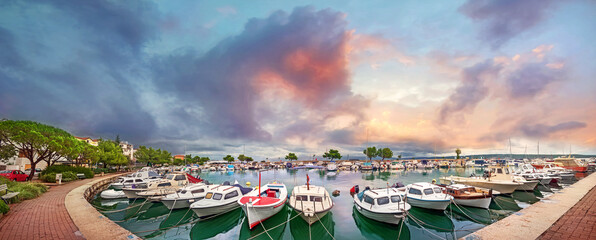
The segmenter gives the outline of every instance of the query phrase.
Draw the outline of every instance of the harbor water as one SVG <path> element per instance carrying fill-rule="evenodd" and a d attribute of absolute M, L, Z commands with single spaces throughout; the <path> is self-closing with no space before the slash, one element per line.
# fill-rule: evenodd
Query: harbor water
<path fill-rule="evenodd" d="M 499 196 L 494 198 L 489 210 L 452 205 L 444 211 L 433 211 L 412 207 L 407 218 L 402 225 L 391 225 L 368 219 L 356 211 L 349 190 L 353 185 L 359 185 L 362 189 L 366 186 L 373 188 L 384 188 L 397 182 L 401 182 L 406 185 L 417 182 L 430 182 L 444 176 L 468 176 L 473 173 L 482 174 L 482 169 L 457 169 L 397 170 L 362 172 L 345 171 L 331 172 L 315 169 L 288 170 L 284 169 L 264 171 L 261 176 L 263 184 L 268 182 L 277 181 L 285 184 L 290 192 L 294 186 L 306 184 L 306 174 L 310 176 L 310 184 L 324 186 L 330 193 L 335 190 L 340 190 L 340 195 L 333 198 L 334 206 L 329 214 L 310 226 L 287 206 L 282 211 L 253 229 L 249 230 L 244 214 L 240 208 L 212 219 L 199 222 L 192 211 L 182 209 L 170 211 L 161 203 L 153 203 L 140 199 L 135 201 L 123 199 L 115 200 L 105 200 L 97 196 L 91 203 L 107 217 L 129 231 L 145 239 L 323 239 L 398 239 L 438 239 L 457 239 L 475 231 L 533 204 L 561 189 L 548 186 L 540 186 L 532 192 L 515 192 L 510 196 Z M 244 186 L 249 181 L 252 187 L 258 184 L 258 171 L 246 171 L 229 172 L 203 172 L 196 174 L 214 184 L 237 181 Z M 574 182 L 560 183 L 562 188 Z"/>

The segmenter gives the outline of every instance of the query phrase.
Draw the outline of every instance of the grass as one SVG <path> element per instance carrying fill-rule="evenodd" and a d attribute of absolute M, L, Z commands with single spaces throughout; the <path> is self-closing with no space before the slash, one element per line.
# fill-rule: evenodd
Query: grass
<path fill-rule="evenodd" d="M 0 177 L 0 185 L 7 184 L 8 188 L 10 192 L 20 192 L 16 197 L 11 200 L 15 202 L 20 202 L 24 200 L 33 199 L 39 196 L 47 191 L 48 187 L 40 183 L 22 182 L 14 182 L 4 177 Z M 0 193 L 0 194 L 4 194 L 4 192 Z"/>

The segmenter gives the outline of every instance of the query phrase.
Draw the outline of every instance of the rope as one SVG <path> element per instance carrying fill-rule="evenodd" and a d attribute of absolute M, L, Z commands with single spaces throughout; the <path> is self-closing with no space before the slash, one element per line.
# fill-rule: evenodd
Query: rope
<path fill-rule="evenodd" d="M 408 216 L 412 216 L 412 218 L 423 230 L 440 239 L 445 240 L 447 239 L 441 237 L 441 236 L 435 234 L 425 228 L 421 224 L 417 222 L 416 218 L 411 215 L 412 214 L 406 213 Z"/>
<path fill-rule="evenodd" d="M 320 222 L 323 227 L 331 237 L 331 238 L 335 240 L 334 236 L 330 233 L 319 217 L 315 212 L 314 214 L 317 218 L 319 222 Z"/>
<path fill-rule="evenodd" d="M 290 221 L 299 216 L 302 213 L 300 213 L 295 216 L 282 223 L 279 224 L 269 229 L 270 230 L 274 229 L 278 227 L 286 224 Z M 254 239 L 255 238 L 259 236 L 264 233 L 266 232 L 262 232 L 252 237 L 247 239 L 248 240 Z"/>
<path fill-rule="evenodd" d="M 267 232 L 267 234 L 271 240 L 273 240 L 273 238 L 271 236 L 268 232 L 268 231 L 265 227 L 263 223 L 263 220 L 261 220 L 260 223 L 260 224 L 263 228 L 265 232 L 266 234 Z M 258 214 L 255 210 L 255 216 L 256 214 L 257 218 L 261 219 L 260 216 L 258 216 Z M 248 205 L 246 208 L 247 212 L 247 216 L 249 215 L 248 213 L 249 209 Z M 249 224 L 250 226 L 250 221 Z"/>
<path fill-rule="evenodd" d="M 123 209 L 113 210 L 109 211 L 105 211 L 101 210 L 103 214 L 104 213 L 112 213 L 124 211 L 128 209 L 133 208 L 137 206 L 139 206 L 139 204 L 134 205 L 130 206 L 129 206 Z M 133 202 L 135 202 L 138 198 L 138 197 L 134 199 Z"/>
<path fill-rule="evenodd" d="M 399 240 L 400 238 L 403 225 L 403 223 L 405 219 L 402 219 L 401 223 L 400 221 L 400 227 L 398 237 L 397 239 Z"/>
<path fill-rule="evenodd" d="M 174 203 L 171 209 L 170 210 L 170 211 L 166 217 L 163 221 L 166 221 L 169 217 L 175 207 L 175 206 L 177 199 L 177 197 L 174 201 Z"/>
<path fill-rule="evenodd" d="M 477 223 L 484 225 L 484 223 L 478 221 L 473 218 L 465 213 L 463 209 L 459 207 L 459 206 L 453 199 L 452 202 L 457 208 L 461 210 L 463 214 L 469 218 L 471 220 Z M 483 216 L 475 215 L 481 217 Z M 472 213 L 471 211 L 470 213 Z"/>
<path fill-rule="evenodd" d="M 140 206 L 138 210 L 132 215 L 130 215 L 132 216 L 123 220 L 115 221 L 112 222 L 123 222 L 127 221 L 135 216 L 137 216 L 135 215 L 139 213 L 138 212 L 142 209 L 143 205 L 150 199 L 147 198 Z"/>
<path fill-rule="evenodd" d="M 164 230 L 168 230 L 172 228 L 173 228 L 190 224 L 193 224 L 199 221 L 200 219 L 195 220 L 195 221 L 183 224 L 180 224 L 180 223 L 188 213 L 191 209 L 189 207 L 187 211 L 180 220 L 173 226 L 168 227 L 149 230 L 140 231 L 136 232 L 132 232 L 133 234 L 149 232 Z M 161 234 L 157 236 L 167 233 L 165 232 Z M 157 237 L 156 235 L 155 237 Z"/>

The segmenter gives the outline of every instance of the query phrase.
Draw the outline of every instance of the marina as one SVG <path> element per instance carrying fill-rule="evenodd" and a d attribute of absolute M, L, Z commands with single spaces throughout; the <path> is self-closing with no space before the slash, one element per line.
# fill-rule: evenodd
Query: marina
<path fill-rule="evenodd" d="M 258 195 L 247 192 L 244 202 L 241 197 L 235 205 L 215 216 L 209 216 L 207 220 L 203 220 L 204 215 L 192 214 L 191 208 L 171 209 L 159 202 L 151 202 L 144 199 L 106 199 L 96 196 L 91 202 L 102 214 L 137 236 L 147 239 L 312 239 L 313 234 L 322 239 L 386 239 L 390 236 L 402 239 L 455 239 L 464 237 L 545 199 L 573 184 L 578 179 L 582 179 L 587 173 L 578 173 L 574 179 L 562 180 L 556 185 L 539 185 L 533 190 L 519 190 L 506 195 L 495 191 L 487 208 L 480 206 L 472 206 L 450 200 L 451 196 L 443 194 L 444 187 L 430 184 L 443 176 L 459 176 L 482 175 L 489 168 L 455 168 L 366 170 L 362 171 L 329 171 L 324 168 L 302 166 L 296 169 L 247 170 L 225 171 L 206 171 L 190 173 L 195 177 L 214 183 L 233 182 L 245 188 L 252 187 L 258 188 L 260 174 L 262 182 L 277 182 L 272 185 L 263 183 L 262 200 L 251 199 Z M 314 186 L 323 186 L 328 193 L 339 189 L 341 195 L 334 197 L 324 194 L 332 200 L 333 207 L 315 221 L 308 221 L 299 211 L 295 211 L 290 205 L 296 204 L 296 200 L 291 198 L 289 203 L 275 204 L 275 194 L 268 188 L 281 189 L 306 188 L 308 174 L 308 184 Z M 358 197 L 350 195 L 350 188 L 357 184 L 361 191 L 365 188 L 369 188 L 373 195 L 388 193 L 388 203 L 393 195 L 402 197 L 403 215 L 388 223 L 370 216 L 371 210 L 365 211 L 361 209 L 372 209 L 370 203 L 367 208 L 355 203 Z M 438 200 L 447 199 L 447 204 L 429 206 L 410 198 L 410 188 L 425 191 L 429 185 Z M 272 213 L 259 212 L 248 217 L 244 205 L 256 205 L 260 200 L 266 205 L 270 202 L 281 207 Z M 377 204 L 386 204 L 378 199 L 384 195 L 380 195 L 373 200 Z M 478 194 L 485 195 L 490 192 L 477 189 Z M 462 190 L 462 184 L 453 186 Z"/>

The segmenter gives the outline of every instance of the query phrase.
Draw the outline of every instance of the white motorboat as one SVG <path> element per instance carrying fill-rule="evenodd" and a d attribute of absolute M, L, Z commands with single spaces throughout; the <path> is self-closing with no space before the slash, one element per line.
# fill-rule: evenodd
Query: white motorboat
<path fill-rule="evenodd" d="M 403 220 L 407 212 L 412 207 L 406 201 L 405 192 L 394 188 L 376 189 L 372 190 L 367 187 L 366 189 L 359 193 L 358 184 L 349 191 L 353 194 L 353 199 L 356 210 L 366 217 L 377 221 L 392 224 L 399 224 L 401 220 Z"/>
<path fill-rule="evenodd" d="M 533 191 L 536 187 L 539 182 L 538 180 L 527 180 L 523 177 L 514 175 L 512 170 L 508 167 L 498 166 L 489 166 L 488 178 L 492 179 L 501 180 L 505 181 L 510 180 L 517 183 L 521 183 L 521 185 L 516 188 L 516 190 L 527 191 Z"/>
<path fill-rule="evenodd" d="M 120 190 L 127 187 L 131 187 L 134 185 L 140 185 L 148 183 L 148 182 L 156 180 L 161 179 L 161 176 L 157 173 L 153 171 L 141 171 L 134 173 L 129 176 L 119 178 L 117 182 L 112 183 L 111 186 L 113 189 Z"/>
<path fill-rule="evenodd" d="M 188 179 L 186 173 L 172 173 L 167 175 L 162 179 L 152 181 L 144 184 L 134 185 L 130 187 L 126 187 L 122 189 L 128 199 L 133 199 L 160 196 L 166 195 L 172 193 L 188 184 Z"/>
<path fill-rule="evenodd" d="M 287 189 L 284 183 L 277 183 L 269 183 L 261 187 L 256 191 L 249 193 L 245 196 L 241 197 L 237 202 L 241 206 L 247 217 L 250 229 L 252 229 L 260 223 L 280 212 L 287 200 Z"/>
<path fill-rule="evenodd" d="M 447 194 L 443 193 L 441 187 L 436 185 L 424 182 L 417 182 L 419 183 L 410 184 L 406 186 L 407 193 L 406 195 L 408 203 L 413 206 L 423 208 L 435 210 L 445 210 L 452 201 L 453 197 Z"/>
<path fill-rule="evenodd" d="M 332 200 L 328 192 L 324 187 L 318 186 L 314 186 L 307 183 L 306 185 L 298 186 L 294 187 L 290 196 L 289 201 L 289 205 L 310 225 L 322 218 L 329 212 L 334 205 Z"/>
<path fill-rule="evenodd" d="M 123 191 L 119 191 L 112 189 L 108 189 L 106 190 L 105 190 L 100 193 L 100 197 L 103 199 L 111 199 L 126 198 L 126 196 Z"/>
<path fill-rule="evenodd" d="M 391 161 L 390 168 L 390 169 L 394 170 L 403 169 L 404 169 L 404 168 L 403 164 L 402 164 L 397 161 L 393 161 L 392 163 Z"/>
<path fill-rule="evenodd" d="M 201 220 L 212 218 L 231 211 L 240 207 L 237 202 L 241 197 L 250 192 L 253 191 L 253 188 L 245 188 L 238 184 L 233 185 L 217 185 L 209 188 L 206 195 L 202 200 L 192 203 L 190 207 Z"/>
<path fill-rule="evenodd" d="M 206 194 L 209 187 L 213 187 L 213 185 L 208 185 L 202 182 L 200 183 L 192 184 L 185 187 L 179 190 L 175 193 L 169 194 L 161 198 L 161 202 L 169 209 L 177 209 L 188 208 L 191 204 L 204 198 Z"/>
<path fill-rule="evenodd" d="M 572 172 L 564 168 L 558 166 L 554 164 L 545 164 L 542 170 L 546 172 L 550 176 L 558 176 L 562 179 L 565 180 L 571 180 L 575 178 L 575 174 Z"/>
<path fill-rule="evenodd" d="M 338 169 L 336 164 L 334 163 L 336 162 L 329 162 L 331 163 L 327 164 L 327 171 L 337 171 Z"/>
<path fill-rule="evenodd" d="M 455 203 L 459 205 L 473 207 L 488 209 L 492 199 L 493 195 L 493 190 L 484 189 L 466 185 L 457 184 L 450 185 L 444 186 L 446 190 L 446 193 L 452 196 Z"/>
<path fill-rule="evenodd" d="M 514 182 L 510 180 L 500 180 L 488 178 L 472 176 L 473 177 L 464 177 L 451 176 L 447 177 L 440 177 L 440 183 L 446 185 L 457 184 L 461 184 L 495 190 L 502 194 L 510 194 L 514 192 L 518 187 L 522 185 L 522 183 Z"/>

